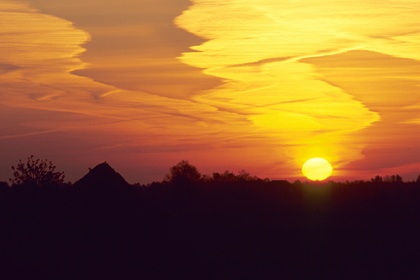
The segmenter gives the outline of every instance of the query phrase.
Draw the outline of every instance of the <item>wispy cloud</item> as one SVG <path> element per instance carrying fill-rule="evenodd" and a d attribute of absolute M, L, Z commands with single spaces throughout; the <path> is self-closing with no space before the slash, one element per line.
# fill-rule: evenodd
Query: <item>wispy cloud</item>
<path fill-rule="evenodd" d="M 205 73 L 222 78 L 225 84 L 196 98 L 199 102 L 223 108 L 235 108 L 246 113 L 247 118 L 269 138 L 276 139 L 285 149 L 290 158 L 299 162 L 318 153 L 341 165 L 360 159 L 366 138 L 355 136 L 354 132 L 363 131 L 375 122 L 387 120 L 386 110 L 399 110 L 401 114 L 392 116 L 394 122 L 403 117 L 404 111 L 402 107 L 411 102 L 419 103 L 417 92 L 419 51 L 420 35 L 418 13 L 420 8 L 418 1 L 392 1 L 380 2 L 326 0 L 315 3 L 311 1 L 285 2 L 269 0 L 241 1 L 197 1 L 175 21 L 178 26 L 208 40 L 204 43 L 191 47 L 195 52 L 185 52 L 179 59 L 188 65 L 204 68 Z M 383 85 L 377 93 L 371 82 Z M 405 95 L 404 99 L 396 100 L 399 94 Z M 293 148 L 289 143 L 298 144 L 298 149 Z M 414 113 L 405 111 L 407 117 Z M 356 87 L 344 81 L 360 85 Z M 358 75 L 369 72 L 369 76 Z M 337 73 L 341 80 L 337 81 Z"/>
<path fill-rule="evenodd" d="M 0 102 L 2 113 L 0 139 L 6 148 L 1 153 L 11 156 L 12 147 L 21 147 L 22 152 L 29 149 L 46 150 L 52 134 L 60 145 L 60 152 L 73 162 L 81 150 L 85 158 L 106 160 L 108 155 L 121 163 L 131 157 L 130 165 L 140 165 L 138 158 L 159 163 L 164 169 L 184 157 L 211 170 L 217 167 L 255 170 L 268 177 L 299 178 L 301 164 L 308 156 L 323 156 L 334 162 L 343 175 L 351 162 L 376 164 L 370 157 L 378 155 L 370 147 L 382 138 L 395 142 L 399 133 L 412 134 L 418 122 L 418 48 L 420 40 L 418 13 L 418 1 L 393 1 L 377 2 L 333 0 L 314 1 L 236 0 L 194 0 L 190 8 L 174 21 L 179 28 L 173 25 L 174 18 L 191 3 L 186 0 L 124 0 L 117 3 L 111 0 L 73 1 L 41 0 L 16 1 L 0 0 Z M 417 137 L 402 137 L 412 147 Z M 391 136 L 386 135 L 389 128 L 397 132 Z M 31 144 L 24 139 L 37 139 Z"/>

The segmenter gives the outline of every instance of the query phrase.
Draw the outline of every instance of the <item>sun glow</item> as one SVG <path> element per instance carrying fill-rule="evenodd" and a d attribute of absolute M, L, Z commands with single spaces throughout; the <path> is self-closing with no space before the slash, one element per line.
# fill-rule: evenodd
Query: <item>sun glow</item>
<path fill-rule="evenodd" d="M 302 172 L 304 176 L 311 180 L 316 181 L 321 181 L 326 179 L 330 176 L 331 176 L 333 169 L 330 163 L 326 160 L 322 158 L 311 158 L 304 163 L 302 167 Z"/>

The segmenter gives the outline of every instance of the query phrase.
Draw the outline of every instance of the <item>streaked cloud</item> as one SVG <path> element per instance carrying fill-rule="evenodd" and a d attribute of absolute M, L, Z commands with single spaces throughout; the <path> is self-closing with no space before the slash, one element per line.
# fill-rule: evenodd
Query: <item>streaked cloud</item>
<path fill-rule="evenodd" d="M 160 179 L 165 173 L 170 161 L 175 163 L 187 153 L 197 154 L 197 150 L 218 154 L 215 150 L 223 149 L 225 143 L 240 133 L 246 140 L 254 134 L 246 130 L 248 121 L 241 115 L 230 112 L 222 112 L 210 105 L 198 103 L 187 98 L 195 88 L 215 84 L 216 79 L 207 77 L 198 70 L 177 62 L 174 55 L 167 57 L 167 51 L 161 53 L 157 49 L 154 57 L 137 57 L 131 52 L 124 52 L 127 48 L 117 48 L 112 44 L 106 48 L 96 48 L 94 43 L 89 45 L 92 55 L 87 54 L 87 63 L 82 60 L 83 47 L 91 38 L 101 40 L 104 27 L 93 28 L 92 35 L 77 28 L 72 22 L 55 16 L 48 15 L 21 2 L 3 2 L 10 4 L 7 9 L 1 10 L 2 15 L 8 22 L 1 21 L 1 52 L 8 58 L 2 62 L 0 78 L 2 115 L 2 132 L 0 136 L 2 143 L 2 152 L 7 160 L 3 161 L 3 171 L 12 164 L 11 160 L 34 153 L 61 159 L 67 166 L 69 161 L 84 171 L 83 161 L 95 164 L 101 160 L 109 160 L 125 166 L 127 158 L 135 154 L 140 158 L 147 158 L 144 163 L 134 162 L 130 164 L 144 167 L 153 160 L 153 156 L 161 157 L 165 155 L 168 159 L 157 174 L 148 174 L 145 180 Z M 191 160 L 204 157 L 195 155 Z M 137 178 L 137 174 L 131 174 L 132 178 Z M 122 37 L 131 32 L 126 30 Z M 112 56 L 117 50 L 120 55 Z M 50 145 L 53 138 L 56 144 Z M 56 2 L 64 5 L 68 2 Z M 148 76 L 142 78 L 142 72 Z M 117 27 L 124 30 L 124 25 Z M 240 140 L 235 145 L 242 145 Z M 131 42 L 125 41 L 128 47 Z"/>
<path fill-rule="evenodd" d="M 418 67 L 420 35 L 418 14 L 420 6 L 418 1 L 387 1 L 383 2 L 349 1 L 281 1 L 265 0 L 245 1 L 195 0 L 193 5 L 175 20 L 179 27 L 208 40 L 191 48 L 195 52 L 185 52 L 180 58 L 184 63 L 204 69 L 205 73 L 222 78 L 226 84 L 194 99 L 204 103 L 234 108 L 248 114 L 248 119 L 269 138 L 277 139 L 287 152 L 289 159 L 297 160 L 296 171 L 305 159 L 315 156 L 323 156 L 332 161 L 339 170 L 350 163 L 364 158 L 361 153 L 366 148 L 368 128 L 377 121 L 386 128 L 390 126 L 387 111 L 396 109 L 401 114 L 391 116 L 394 122 L 413 117 L 413 111 L 404 111 L 403 106 L 419 102 L 418 87 Z M 335 175 L 342 176 L 351 174 L 338 171 Z M 385 130 L 379 133 L 385 137 L 390 134 Z M 394 135 L 389 137 L 398 142 Z M 357 131 L 366 132 L 361 135 Z M 410 142 L 415 145 L 414 138 Z"/>
<path fill-rule="evenodd" d="M 44 155 L 53 155 L 66 166 L 92 165 L 105 160 L 129 171 L 128 180 L 147 181 L 160 179 L 168 167 L 182 159 L 188 159 L 204 172 L 245 169 L 262 177 L 295 179 L 300 177 L 300 166 L 308 157 L 321 156 L 331 161 L 336 168 L 335 178 L 351 178 L 363 165 L 365 177 L 380 171 L 400 170 L 399 166 L 416 166 L 415 152 L 405 152 L 405 147 L 418 151 L 418 108 L 420 101 L 417 91 L 420 30 L 418 1 L 345 1 L 205 0 L 123 0 L 118 2 L 107 0 L 36 0 L 20 1 L 0 0 L 0 105 L 2 117 L 0 138 L 6 163 L 37 151 Z M 401 157 L 398 161 L 386 160 L 390 154 Z M 77 178 L 84 173 L 65 170 Z"/>

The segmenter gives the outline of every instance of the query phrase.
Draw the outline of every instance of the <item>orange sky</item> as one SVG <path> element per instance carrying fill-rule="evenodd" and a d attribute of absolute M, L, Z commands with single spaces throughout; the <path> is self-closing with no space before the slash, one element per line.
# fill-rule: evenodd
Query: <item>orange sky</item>
<path fill-rule="evenodd" d="M 145 183 L 162 179 L 172 165 L 186 158 L 204 174 L 227 169 L 234 172 L 244 169 L 257 176 L 288 180 L 303 179 L 300 169 L 305 160 L 312 157 L 323 157 L 331 162 L 335 170 L 331 180 L 369 179 L 376 175 L 401 174 L 405 180 L 415 179 L 420 172 L 420 27 L 420 1 L 348 1 L 326 0 L 316 1 L 238 0 L 122 0 L 118 1 L 102 0 L 40 0 L 22 1 L 0 0 L 0 181 L 11 177 L 11 166 L 30 155 L 51 160 L 73 181 L 83 176 L 88 168 L 106 160 L 130 182 Z"/>

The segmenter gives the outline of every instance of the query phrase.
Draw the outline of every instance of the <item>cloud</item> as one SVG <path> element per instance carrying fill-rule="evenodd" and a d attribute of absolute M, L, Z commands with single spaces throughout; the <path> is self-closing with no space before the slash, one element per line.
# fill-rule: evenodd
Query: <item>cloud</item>
<path fill-rule="evenodd" d="M 12 71 L 19 69 L 19 67 L 14 65 L 8 64 L 0 64 L 0 75 L 5 74 Z"/>
<path fill-rule="evenodd" d="M 74 159 L 81 148 L 86 156 L 91 152 L 92 158 L 106 160 L 103 156 L 118 158 L 121 163 L 125 157 L 144 156 L 151 161 L 155 155 L 163 165 L 170 159 L 175 163 L 183 157 L 210 167 L 219 165 L 218 156 L 223 157 L 224 167 L 230 169 L 228 164 L 270 167 L 272 174 L 281 173 L 275 164 L 284 168 L 283 176 L 299 176 L 301 162 L 311 155 L 327 157 L 341 167 L 364 157 L 362 152 L 373 138 L 371 132 L 363 134 L 381 120 L 383 124 L 414 122 L 419 119 L 408 106 L 419 103 L 416 92 L 418 47 L 418 1 L 392 1 L 380 2 L 323 0 L 319 2 L 259 0 L 242 1 L 198 0 L 175 21 L 182 30 L 173 25 L 173 19 L 189 5 L 190 1 L 148 0 L 98 1 L 31 0 L 24 2 L 1 1 L 0 14 L 5 20 L 0 21 L 0 103 L 6 108 L 3 114 L 16 116 L 1 126 L 3 141 L 9 147 L 24 147 L 26 135 L 36 138 L 36 149 L 47 151 L 42 142 L 49 142 L 47 132 L 54 135 L 67 150 L 60 153 Z M 404 89 L 404 98 L 395 99 L 397 88 Z M 381 127 L 404 130 L 395 124 Z M 396 106 L 397 114 L 384 114 Z M 13 137 L 20 144 L 10 144 Z"/>
<path fill-rule="evenodd" d="M 419 102 L 417 93 L 420 33 L 417 27 L 420 21 L 416 15 L 419 11 L 418 1 L 390 1 L 380 2 L 326 0 L 315 3 L 311 1 L 288 1 L 260 0 L 244 1 L 196 0 L 192 6 L 175 20 L 179 27 L 208 40 L 203 43 L 191 47 L 192 51 L 183 53 L 179 59 L 188 65 L 203 68 L 205 73 L 224 79 L 224 84 L 193 98 L 202 103 L 241 112 L 268 138 L 276 139 L 288 152 L 289 158 L 296 158 L 300 161 L 318 152 L 336 161 L 339 166 L 363 158 L 361 153 L 365 146 L 366 136 L 354 133 L 364 131 L 379 121 L 386 123 L 403 120 L 414 122 L 413 112 L 403 108 Z M 400 113 L 391 115 L 386 112 L 396 110 Z M 293 148 L 292 142 L 298 149 Z"/>

